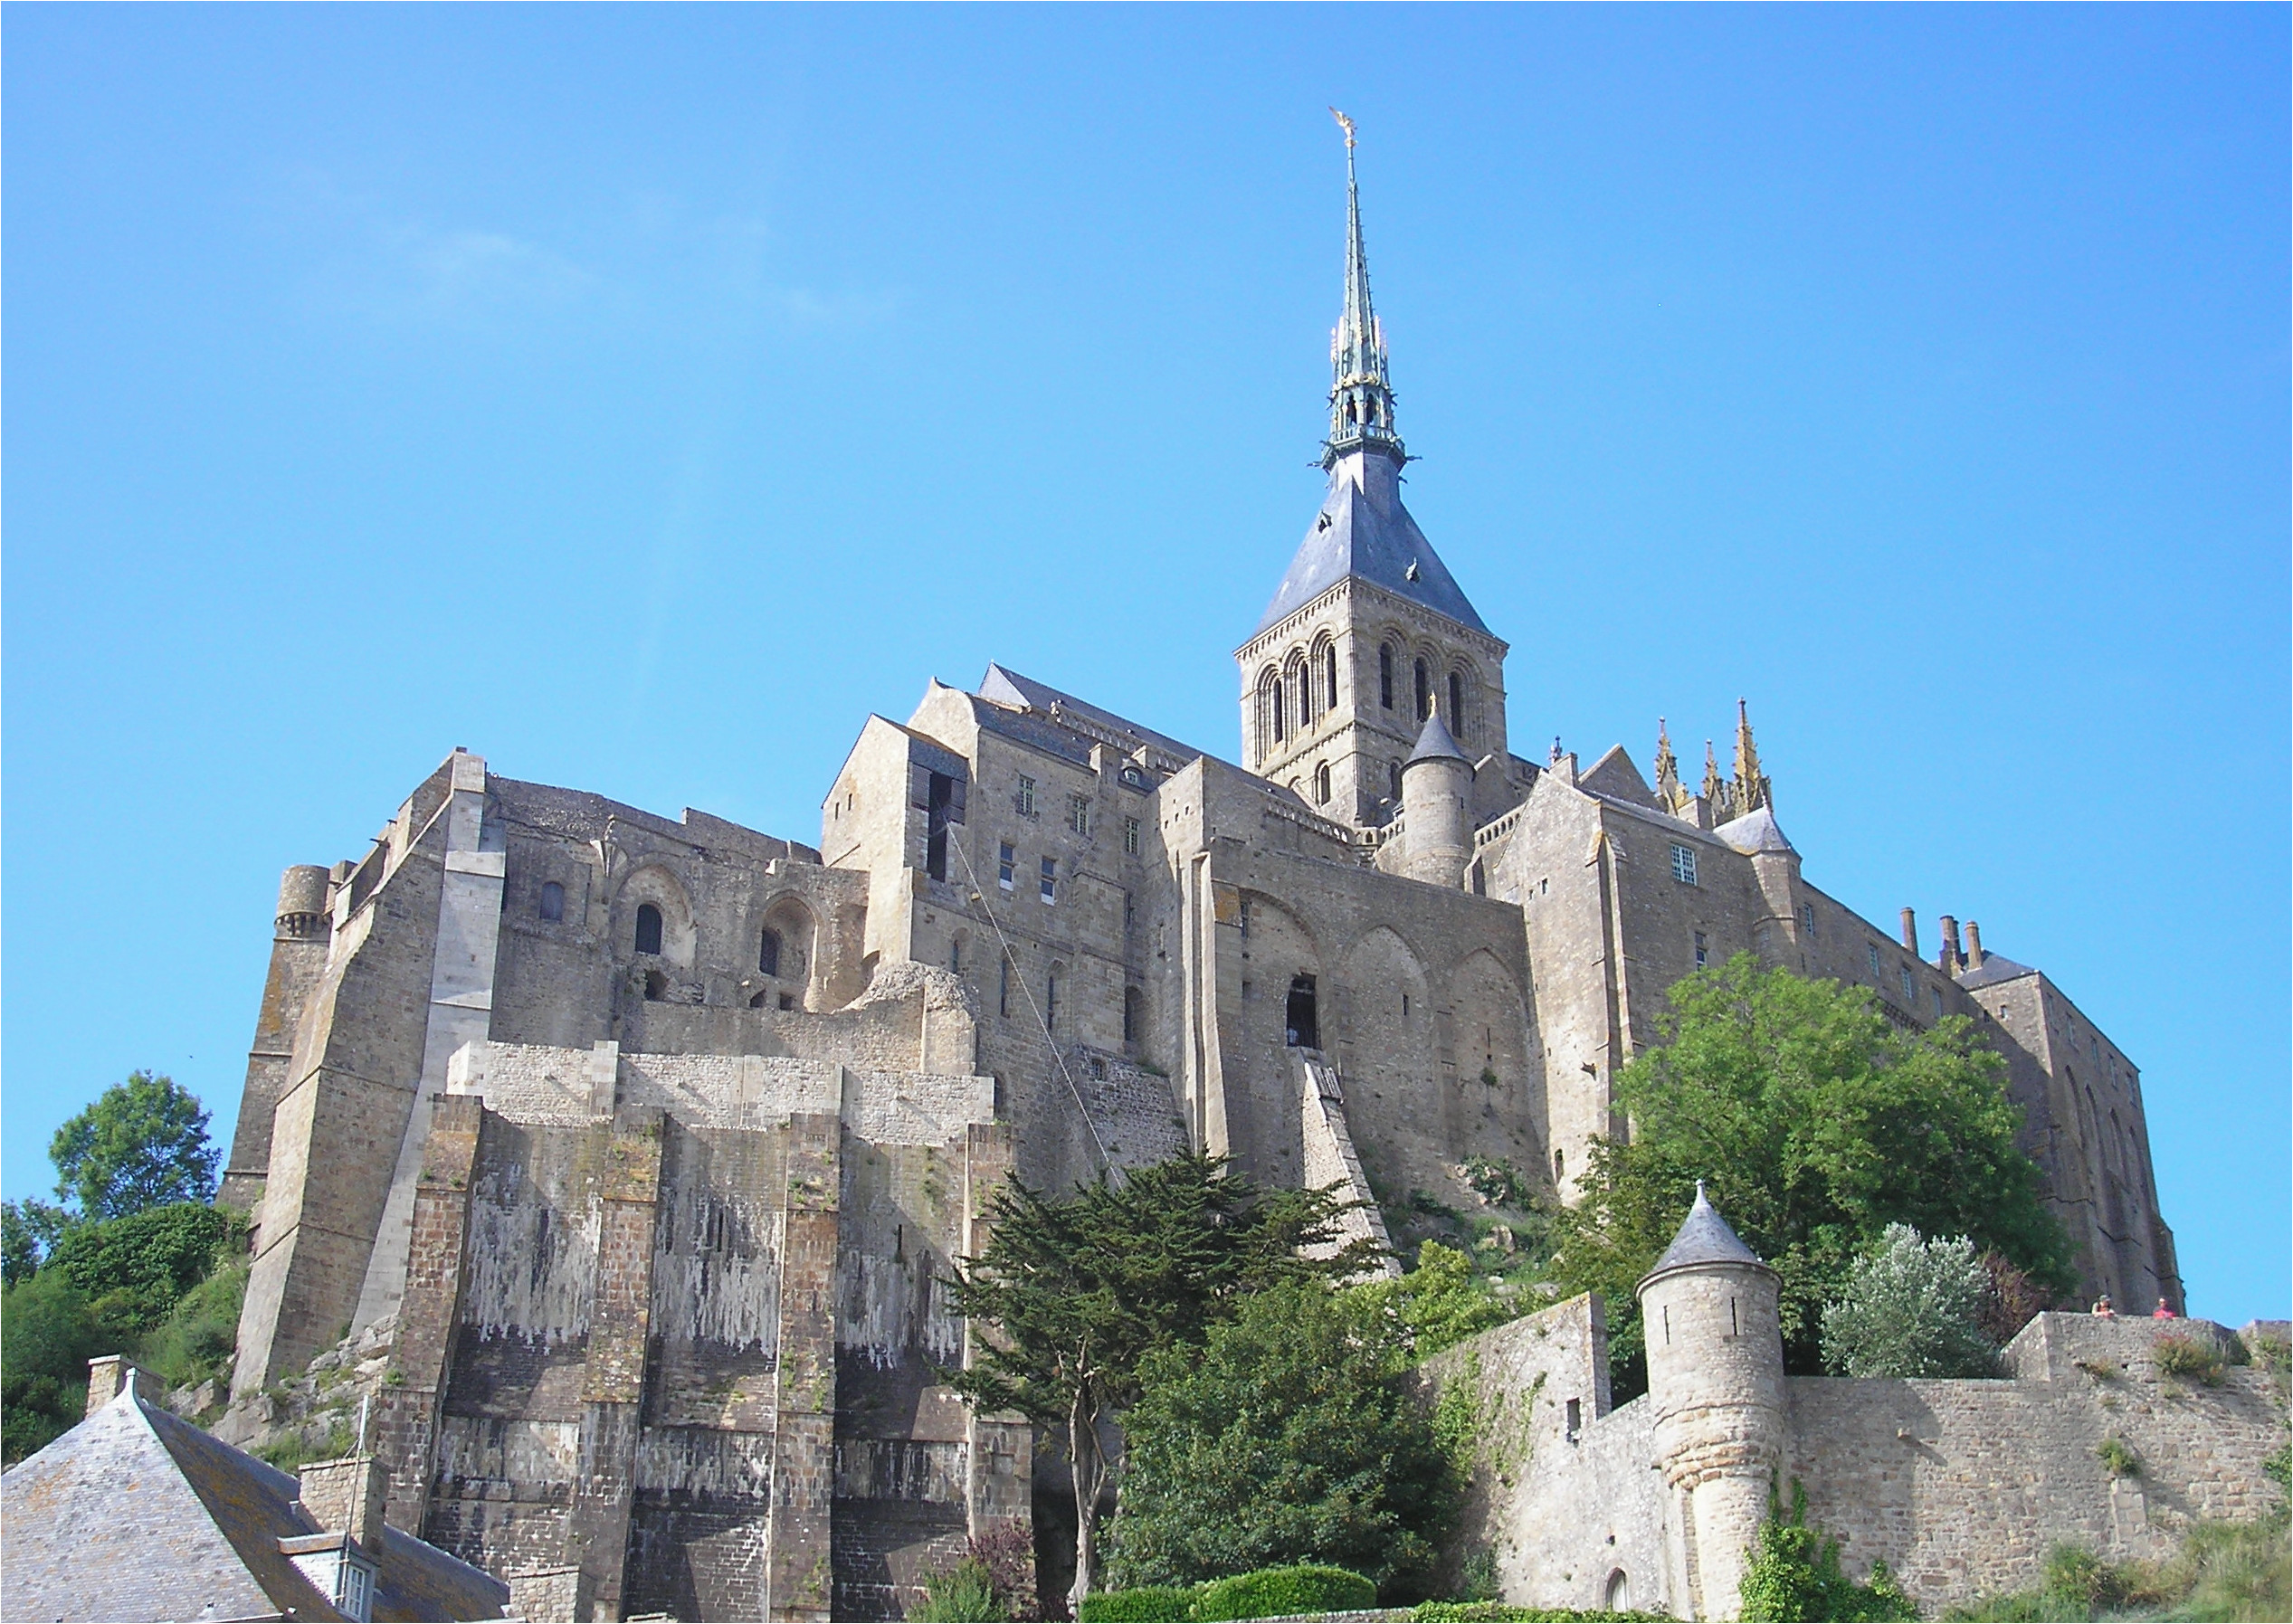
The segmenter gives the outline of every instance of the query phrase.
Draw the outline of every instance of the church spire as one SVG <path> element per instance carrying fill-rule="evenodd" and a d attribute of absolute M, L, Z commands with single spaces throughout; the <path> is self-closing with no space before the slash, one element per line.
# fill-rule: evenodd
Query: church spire
<path fill-rule="evenodd" d="M 1341 318 L 1332 336 L 1331 428 L 1319 461 L 1327 470 L 1351 452 L 1375 451 L 1399 465 L 1409 460 L 1395 430 L 1384 341 L 1373 308 L 1364 245 L 1355 165 L 1356 127 L 1347 116 L 1332 107 L 1332 114 L 1345 132 L 1348 174 L 1346 285 Z"/>
<path fill-rule="evenodd" d="M 1733 812 L 1735 816 L 1746 816 L 1761 808 L 1773 805 L 1769 780 L 1761 773 L 1746 701 L 1740 698 L 1733 790 Z"/>

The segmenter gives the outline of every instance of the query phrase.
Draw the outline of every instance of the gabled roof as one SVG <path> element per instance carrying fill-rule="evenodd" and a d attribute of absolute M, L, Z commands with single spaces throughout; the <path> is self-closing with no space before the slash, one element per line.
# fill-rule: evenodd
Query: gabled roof
<path fill-rule="evenodd" d="M 1264 632 L 1347 577 L 1363 579 L 1488 636 L 1488 629 L 1399 499 L 1396 470 L 1382 457 L 1358 452 L 1343 459 L 1333 471 L 1326 498 L 1253 635 Z"/>
<path fill-rule="evenodd" d="M 2036 969 L 1987 951 L 1980 966 L 1972 966 L 1961 973 L 1956 979 L 1962 988 L 1975 989 L 2036 973 Z"/>
<path fill-rule="evenodd" d="M 1778 852 L 1796 855 L 1796 851 L 1777 824 L 1771 807 L 1762 805 L 1749 813 L 1719 825 L 1713 831 L 1717 838 L 1738 851 L 1746 854 Z"/>
<path fill-rule="evenodd" d="M 322 1533 L 299 1504 L 299 1481 L 142 1400 L 129 1382 L 117 1399 L 0 1477 L 0 1521 L 5 1521 L 8 1561 L 0 1572 L 0 1616 L 23 1619 L 337 1619 L 342 1618 L 281 1548 L 281 1542 Z M 509 1600 L 507 1585 L 412 1536 L 385 1530 L 372 1612 L 376 1620 L 500 1618 Z"/>
<path fill-rule="evenodd" d="M 991 663 L 975 696 L 974 713 L 981 727 L 1083 765 L 1089 763 L 1096 732 L 1128 741 L 1130 748 L 1145 746 L 1181 765 L 1209 754 L 1068 694 Z M 1063 717 L 1084 726 L 1068 726 Z"/>
<path fill-rule="evenodd" d="M 1640 1290 L 1661 1275 L 1681 1268 L 1713 1264 L 1736 1264 L 1765 1268 L 1766 1265 L 1745 1244 L 1707 1197 L 1702 1181 L 1698 1181 L 1693 1205 L 1670 1246 L 1640 1284 Z"/>
<path fill-rule="evenodd" d="M 1660 810 L 1654 794 L 1621 744 L 1612 746 L 1593 767 L 1579 778 L 1578 786 L 1593 793 L 1632 801 Z"/>

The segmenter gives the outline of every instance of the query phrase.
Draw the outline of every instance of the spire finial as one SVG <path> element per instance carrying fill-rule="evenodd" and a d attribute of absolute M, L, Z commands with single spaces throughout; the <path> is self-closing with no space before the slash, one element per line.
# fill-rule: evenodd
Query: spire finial
<path fill-rule="evenodd" d="M 1773 805 L 1768 778 L 1761 772 L 1745 699 L 1738 698 L 1739 713 L 1733 790 L 1733 810 L 1735 816 L 1745 816 L 1761 808 Z"/>
<path fill-rule="evenodd" d="M 1345 292 L 1340 321 L 1332 337 L 1331 429 L 1320 462 L 1325 469 L 1333 469 L 1341 458 L 1355 451 L 1375 451 L 1398 465 L 1409 460 L 1396 433 L 1384 337 L 1372 304 L 1361 223 L 1355 156 L 1356 128 L 1350 117 L 1333 107 L 1329 109 L 1345 134 L 1347 161 L 1347 237 Z"/>
<path fill-rule="evenodd" d="M 1689 799 L 1679 776 L 1677 760 L 1669 739 L 1665 717 L 1660 717 L 1658 750 L 1655 761 L 1655 789 L 1658 801 L 1664 811 L 1677 815 Z"/>
<path fill-rule="evenodd" d="M 1722 810 L 1727 787 L 1719 776 L 1713 741 L 1708 738 L 1706 767 L 1701 794 L 1716 813 Z"/>

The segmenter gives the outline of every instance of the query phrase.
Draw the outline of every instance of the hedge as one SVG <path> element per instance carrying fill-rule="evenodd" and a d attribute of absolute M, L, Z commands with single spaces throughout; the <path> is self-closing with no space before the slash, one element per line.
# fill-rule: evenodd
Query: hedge
<path fill-rule="evenodd" d="M 1318 1564 L 1262 1570 L 1213 1581 L 1192 1588 L 1152 1586 L 1098 1593 L 1084 1600 L 1080 1615 L 1082 1623 L 1190 1624 L 1371 1610 L 1376 1605 L 1375 1588 L 1369 1580 L 1347 1570 Z"/>
<path fill-rule="evenodd" d="M 1189 1587 L 1146 1586 L 1093 1594 L 1085 1599 L 1079 1612 L 1081 1624 L 1115 1624 L 1118 1621 L 1135 1621 L 1138 1624 L 1171 1624 L 1190 1619 L 1195 1591 Z"/>

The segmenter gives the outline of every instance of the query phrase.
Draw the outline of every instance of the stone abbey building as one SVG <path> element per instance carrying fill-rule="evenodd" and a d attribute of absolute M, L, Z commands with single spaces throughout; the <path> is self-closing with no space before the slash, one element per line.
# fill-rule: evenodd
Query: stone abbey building
<path fill-rule="evenodd" d="M 1238 764 L 997 666 L 971 692 L 933 682 L 906 721 L 869 717 L 824 797 L 816 845 L 506 777 L 459 749 L 415 788 L 360 860 L 288 869 L 224 1194 L 258 1218 L 228 1430 L 260 1428 L 265 1391 L 349 1335 L 389 1347 L 376 1408 L 394 1523 L 513 1582 L 531 1617 L 897 1617 L 918 1581 L 987 1521 L 1028 1517 L 1033 1442 L 1026 1426 L 969 1413 L 937 1378 L 967 1346 L 939 1287 L 1007 1173 L 1051 1188 L 1194 1144 L 1228 1154 L 1259 1179 L 1467 1203 L 1462 1163 L 1508 1161 L 1566 1201 L 1594 1142 L 1614 1130 L 1613 1072 L 1650 1040 L 1672 983 L 1733 953 L 1864 986 L 1906 1027 L 1969 1015 L 1998 1046 L 2088 1288 L 2139 1306 L 2180 1299 L 2170 1233 L 2157 1211 L 2137 1069 L 2053 983 L 1946 918 L 1933 945 L 1868 923 L 1807 879 L 1744 721 L 1727 777 L 1709 756 L 1692 788 L 1662 737 L 1647 774 L 1623 751 L 1531 761 L 1508 748 L 1504 641 L 1489 629 L 1405 508 L 1385 346 L 1371 304 L 1348 138 L 1348 231 L 1322 498 L 1261 621 L 1240 644 Z"/>

